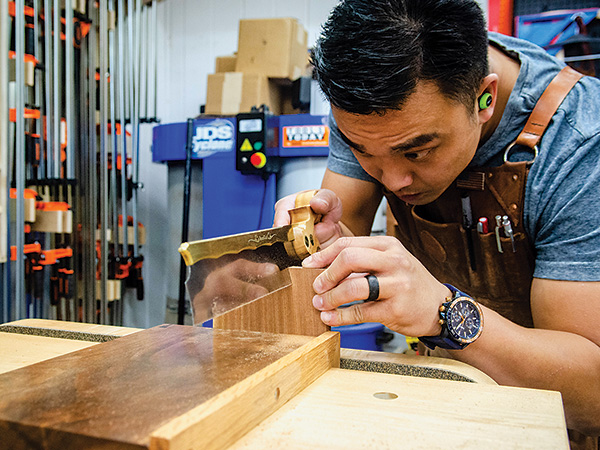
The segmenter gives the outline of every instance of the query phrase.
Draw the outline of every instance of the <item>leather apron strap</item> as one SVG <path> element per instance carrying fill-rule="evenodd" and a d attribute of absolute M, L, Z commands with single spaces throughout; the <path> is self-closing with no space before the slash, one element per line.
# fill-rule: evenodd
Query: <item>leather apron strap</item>
<path fill-rule="evenodd" d="M 525 146 L 534 149 L 539 142 L 551 119 L 566 96 L 572 88 L 583 76 L 583 75 L 566 65 L 551 82 L 541 96 L 531 114 L 524 128 L 516 139 L 515 144 Z"/>

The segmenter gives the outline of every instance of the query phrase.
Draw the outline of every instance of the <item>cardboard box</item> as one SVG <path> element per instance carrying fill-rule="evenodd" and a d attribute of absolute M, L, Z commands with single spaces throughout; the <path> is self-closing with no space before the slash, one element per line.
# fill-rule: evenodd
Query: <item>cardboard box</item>
<path fill-rule="evenodd" d="M 215 67 L 215 73 L 219 73 L 234 72 L 236 71 L 236 65 L 237 55 L 229 55 L 227 56 L 220 56 L 216 58 Z"/>
<path fill-rule="evenodd" d="M 205 114 L 226 115 L 232 115 L 242 112 L 249 112 L 252 106 L 268 105 L 273 114 L 281 114 L 281 100 L 278 86 L 273 82 L 269 81 L 266 76 L 258 74 L 249 74 L 237 72 L 208 74 L 207 87 L 207 96 Z"/>
<path fill-rule="evenodd" d="M 292 97 L 293 93 L 291 84 L 280 86 L 281 104 L 281 115 L 290 114 L 297 114 L 301 112 L 294 108 L 292 102 Z"/>
<path fill-rule="evenodd" d="M 238 55 L 236 63 L 236 72 L 253 73 L 261 74 L 273 78 L 286 78 L 292 80 L 302 75 L 308 63 L 307 32 L 294 18 L 278 18 L 276 19 L 240 19 L 239 26 Z"/>

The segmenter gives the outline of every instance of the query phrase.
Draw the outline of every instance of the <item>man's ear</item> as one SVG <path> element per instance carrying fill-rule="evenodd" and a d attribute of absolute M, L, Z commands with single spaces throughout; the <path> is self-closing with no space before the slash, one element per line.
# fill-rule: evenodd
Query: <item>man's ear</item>
<path fill-rule="evenodd" d="M 479 123 L 482 124 L 490 120 L 494 112 L 496 104 L 498 92 L 498 74 L 493 73 L 486 76 L 481 82 L 475 106 L 477 115 L 479 120 Z"/>

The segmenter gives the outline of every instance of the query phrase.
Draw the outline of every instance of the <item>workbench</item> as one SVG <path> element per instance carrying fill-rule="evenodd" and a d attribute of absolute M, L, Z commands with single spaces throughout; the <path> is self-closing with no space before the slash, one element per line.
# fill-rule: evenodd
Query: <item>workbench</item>
<path fill-rule="evenodd" d="M 237 449 L 314 448 L 344 449 L 363 448 L 569 448 L 561 396 L 558 392 L 500 386 L 485 374 L 470 366 L 454 361 L 434 358 L 344 349 L 338 349 L 338 361 L 308 379 L 302 370 L 303 385 L 287 398 L 279 399 L 280 391 L 278 386 L 274 408 L 264 417 L 259 417 L 249 430 L 227 433 L 211 439 L 212 447 Z M 18 375 L 20 370 L 45 366 L 32 366 L 60 360 L 63 355 L 74 355 L 91 348 L 149 330 L 68 322 L 29 319 L 0 325 L 0 390 L 2 376 Z M 186 448 L 175 441 L 164 438 L 160 445 L 153 441 L 142 441 L 131 448 Z M 239 395 L 245 383 L 238 383 L 226 391 L 226 395 Z M 175 425 L 169 424 L 161 427 L 162 437 L 170 434 Z M 11 411 L 11 405 L 2 405 L 5 392 L 0 392 L 0 422 L 2 418 L 2 407 Z M 196 428 L 191 442 L 197 442 L 204 430 Z M 240 416 L 245 416 L 263 400 L 260 396 L 253 399 L 255 405 Z M 290 384 L 295 376 L 291 372 L 283 376 Z M 228 414 L 219 417 L 219 423 L 231 420 Z M 108 444 L 106 448 L 130 448 L 124 446 Z M 193 327 L 181 327 L 176 329 L 187 332 Z M 224 429 L 235 429 L 234 421 Z M 323 360 L 334 361 L 333 353 Z"/>

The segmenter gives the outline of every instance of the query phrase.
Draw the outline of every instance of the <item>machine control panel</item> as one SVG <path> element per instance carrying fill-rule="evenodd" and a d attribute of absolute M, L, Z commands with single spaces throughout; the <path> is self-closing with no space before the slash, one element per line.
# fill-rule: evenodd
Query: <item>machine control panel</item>
<path fill-rule="evenodd" d="M 269 131 L 267 127 L 267 114 L 263 111 L 257 111 L 248 113 L 241 113 L 236 116 L 237 125 L 236 148 L 236 169 L 244 174 L 252 174 L 263 175 L 277 172 L 279 168 L 279 163 L 278 156 L 267 154 L 267 134 Z"/>

